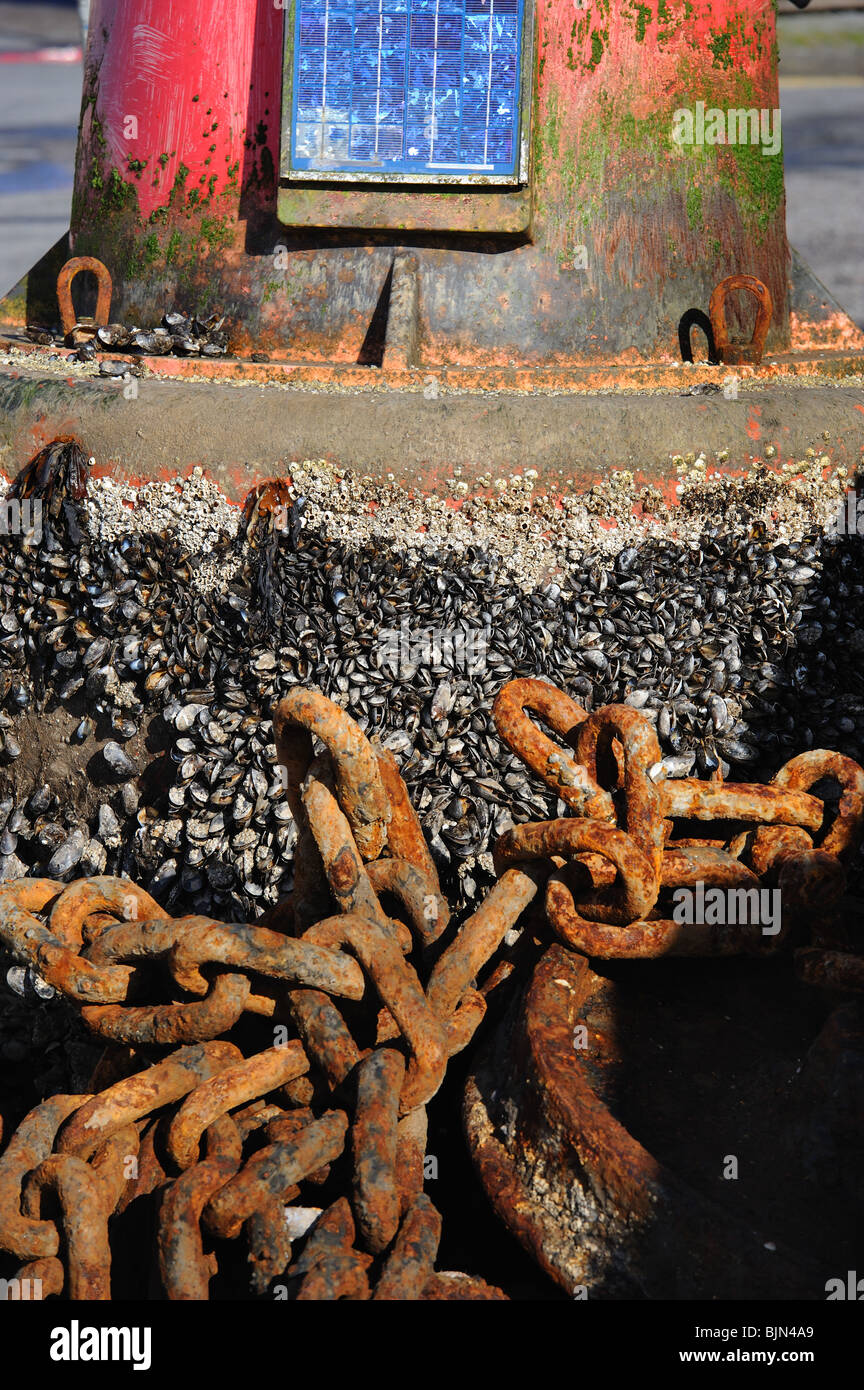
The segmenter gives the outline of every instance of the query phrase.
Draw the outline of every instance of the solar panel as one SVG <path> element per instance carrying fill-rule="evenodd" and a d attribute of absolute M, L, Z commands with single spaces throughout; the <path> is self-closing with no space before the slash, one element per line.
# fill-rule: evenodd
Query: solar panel
<path fill-rule="evenodd" d="M 383 175 L 466 182 L 516 181 L 518 175 L 522 48 L 526 0 L 297 0 L 294 20 L 289 171 L 309 177 L 358 176 L 373 180 Z"/>

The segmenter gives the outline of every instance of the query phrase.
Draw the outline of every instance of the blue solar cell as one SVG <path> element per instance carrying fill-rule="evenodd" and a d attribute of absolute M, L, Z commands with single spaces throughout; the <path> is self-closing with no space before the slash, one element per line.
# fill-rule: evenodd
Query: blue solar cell
<path fill-rule="evenodd" d="M 328 52 L 334 52 L 347 48 L 350 53 L 353 30 L 352 16 L 348 15 L 338 15 L 334 14 L 329 16 L 327 28 L 327 44 Z"/>
<path fill-rule="evenodd" d="M 517 174 L 521 47 L 525 20 L 525 0 L 301 0 L 295 12 L 291 166 L 296 172 L 436 174 L 513 178 Z"/>

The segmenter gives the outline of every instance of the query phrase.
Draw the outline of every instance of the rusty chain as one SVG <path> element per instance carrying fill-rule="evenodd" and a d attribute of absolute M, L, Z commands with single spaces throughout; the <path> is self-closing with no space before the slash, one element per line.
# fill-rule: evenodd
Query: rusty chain
<path fill-rule="evenodd" d="M 467 1046 L 486 1012 L 488 995 L 516 968 L 506 954 L 478 987 L 478 979 L 531 905 L 570 948 L 603 958 L 774 952 L 814 912 L 820 919 L 811 943 L 795 952 L 800 978 L 835 988 L 864 988 L 864 964 L 837 925 L 848 857 L 864 834 L 864 771 L 836 753 L 811 752 L 791 760 L 768 785 L 656 780 L 661 753 L 651 724 L 627 705 L 590 713 L 541 680 L 517 680 L 502 688 L 492 713 L 501 737 L 573 814 L 508 830 L 494 847 L 498 880 L 455 936 L 432 858 L 393 755 L 371 743 L 345 713 L 317 692 L 296 689 L 274 712 L 275 738 L 298 831 L 293 892 L 255 924 L 217 922 L 201 915 L 170 919 L 148 894 L 127 880 L 104 877 L 69 884 L 34 878 L 0 886 L 0 942 L 78 1008 L 86 1025 L 107 1044 L 88 1095 L 54 1096 L 26 1115 L 0 1155 L 0 1247 L 23 1262 L 18 1277 L 42 1280 L 43 1296 L 110 1299 L 112 1241 L 131 1205 L 158 1204 L 155 1275 L 169 1300 L 207 1299 L 227 1243 L 243 1240 L 251 1293 L 300 1299 L 493 1299 L 505 1296 L 478 1279 L 435 1270 L 442 1218 L 423 1191 L 428 1102 L 442 1085 L 449 1058 Z M 758 923 L 678 922 L 663 915 L 669 892 L 701 886 L 745 893 L 778 887 L 786 911 L 782 929 L 766 939 Z M 274 1044 L 250 1053 L 225 1037 L 243 1021 L 272 1026 Z M 841 789 L 833 818 L 816 791 L 824 779 Z M 536 727 L 538 716 L 566 747 Z"/>
<path fill-rule="evenodd" d="M 773 952 L 788 941 L 795 928 L 815 918 L 819 945 L 796 950 L 796 965 L 802 979 L 843 988 L 862 988 L 864 961 L 853 953 L 831 949 L 843 936 L 841 906 L 847 883 L 843 862 L 858 848 L 864 835 L 864 769 L 834 751 L 814 750 L 791 759 L 767 785 L 689 779 L 657 780 L 662 755 L 652 725 L 635 708 L 613 704 L 589 714 L 562 692 L 539 680 L 521 679 L 503 687 L 492 706 L 499 736 L 574 813 L 571 817 L 517 826 L 502 835 L 495 848 L 496 869 L 502 874 L 537 861 L 550 870 L 545 892 L 545 913 L 554 933 L 567 945 L 592 957 L 621 958 Z M 710 888 L 745 896 L 776 888 L 783 912 L 782 926 L 767 936 L 761 921 L 668 919 L 657 905 L 662 893 Z M 840 788 L 839 802 L 833 819 L 815 789 L 824 780 Z M 562 749 L 537 727 L 531 715 L 540 717 L 573 751 Z"/>
<path fill-rule="evenodd" d="M 449 1057 L 466 1047 L 487 1010 L 475 981 L 546 877 L 534 868 L 509 870 L 454 938 L 435 866 L 393 755 L 369 742 L 350 718 L 319 693 L 296 689 L 274 712 L 276 740 L 299 833 L 293 894 L 255 924 L 224 924 L 199 916 L 170 919 L 149 895 L 126 880 L 103 877 L 70 884 L 30 879 L 0 886 L 0 942 L 78 1008 L 86 1025 L 108 1044 L 95 1094 L 48 1100 L 25 1117 L 0 1157 L 0 1246 L 26 1263 L 18 1277 L 43 1277 L 46 1294 L 97 1299 L 110 1298 L 111 1229 L 133 1203 L 158 1197 L 158 1276 L 169 1299 L 207 1299 L 223 1243 L 244 1237 L 250 1290 L 260 1296 L 273 1286 L 299 1299 L 503 1298 L 480 1280 L 435 1271 L 441 1218 L 423 1192 L 427 1104 L 442 1084 Z M 245 1015 L 271 1021 L 277 1044 L 248 1056 L 225 1038 Z M 312 1219 L 297 1199 L 318 1188 L 328 1195 L 296 1261 L 291 1246 Z M 144 1049 L 174 1048 L 147 1067 Z"/>

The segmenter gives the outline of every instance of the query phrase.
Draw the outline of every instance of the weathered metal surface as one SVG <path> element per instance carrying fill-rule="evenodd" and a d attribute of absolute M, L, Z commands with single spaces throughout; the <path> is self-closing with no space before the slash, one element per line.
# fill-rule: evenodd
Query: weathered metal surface
<path fill-rule="evenodd" d="M 59 274 L 57 282 L 57 296 L 62 333 L 70 346 L 75 346 L 94 337 L 97 327 L 107 325 L 110 313 L 112 290 L 111 278 L 106 266 L 95 257 L 75 257 L 66 262 Z M 79 318 L 73 304 L 71 288 L 75 277 L 83 271 L 93 272 L 97 280 L 97 299 L 94 315 L 89 318 Z"/>
<path fill-rule="evenodd" d="M 616 793 L 615 823 L 591 817 L 590 803 L 580 796 L 574 800 L 575 818 L 519 825 L 502 835 L 493 852 L 498 873 L 519 862 L 541 861 L 546 867 L 545 909 L 550 924 L 562 941 L 585 954 L 609 959 L 681 955 L 769 953 L 785 945 L 794 921 L 811 921 L 839 900 L 847 881 L 839 857 L 857 846 L 864 827 L 864 771 L 850 759 L 818 749 L 790 761 L 768 786 L 685 779 L 654 782 L 653 775 L 662 762 L 655 731 L 641 713 L 627 706 L 609 705 L 580 720 L 566 694 L 551 687 L 518 679 L 501 688 L 492 713 L 502 738 L 548 786 L 550 763 L 554 763 L 556 791 L 559 763 L 566 757 L 568 785 L 596 789 L 594 799 Z M 661 889 L 691 888 L 701 884 L 735 893 L 735 912 L 701 920 L 664 919 L 656 906 Z M 783 916 L 776 924 L 738 916 L 737 902 L 757 901 L 761 877 L 778 884 Z M 823 831 L 826 804 L 806 791 L 824 779 L 841 786 L 840 809 L 821 846 L 814 848 L 812 834 Z M 526 718 L 525 706 L 535 709 L 560 733 L 576 743 L 578 763 L 562 752 Z M 675 820 L 713 822 L 721 838 L 674 840 Z"/>
<path fill-rule="evenodd" d="M 163 1288 L 171 1301 L 206 1300 L 209 1295 L 209 1281 L 215 1271 L 215 1260 L 204 1255 L 200 1222 L 202 1213 L 212 1196 L 236 1174 L 241 1162 L 241 1150 L 235 1127 L 223 1117 L 222 1122 L 213 1123 L 207 1133 L 207 1158 L 184 1171 L 168 1188 L 160 1206 L 158 1241 L 159 1265 Z"/>
<path fill-rule="evenodd" d="M 464 996 L 481 969 L 497 950 L 507 932 L 514 927 L 521 914 L 534 898 L 544 875 L 529 870 L 507 869 L 488 893 L 480 907 L 465 921 L 458 934 L 439 958 L 431 973 L 427 989 L 429 1002 L 441 1018 L 451 1020 L 451 1027 L 458 1027 L 458 1015 Z"/>
<path fill-rule="evenodd" d="M 625 705 L 610 705 L 593 713 L 579 729 L 577 739 L 578 756 L 592 780 L 603 786 L 620 786 L 626 809 L 623 827 L 649 861 L 655 878 L 655 902 L 663 853 L 664 836 L 663 829 L 664 812 L 661 792 L 648 773 L 661 759 L 659 743 L 655 732 L 639 712 Z"/>
<path fill-rule="evenodd" d="M 384 788 L 390 803 L 390 818 L 387 831 L 387 844 L 391 855 L 396 859 L 404 860 L 413 865 L 432 887 L 432 892 L 441 897 L 437 870 L 431 854 L 425 841 L 418 817 L 412 805 L 393 753 L 384 748 L 375 746 L 375 751 Z M 442 914 L 448 911 L 446 903 L 441 899 Z"/>
<path fill-rule="evenodd" d="M 427 1196 L 420 1194 L 407 1212 L 372 1298 L 377 1301 L 390 1301 L 417 1300 L 422 1299 L 423 1291 L 432 1276 L 441 1232 L 441 1217 Z"/>
<path fill-rule="evenodd" d="M 0 1159 L 0 1245 L 22 1259 L 41 1259 L 55 1256 L 59 1248 L 59 1236 L 52 1222 L 22 1215 L 20 1208 L 20 1192 L 24 1178 L 51 1154 L 57 1132 L 62 1122 L 91 1097 L 59 1095 L 41 1103 L 29 1114 L 10 1138 Z"/>
<path fill-rule="evenodd" d="M 683 846 L 679 840 L 664 847 L 660 870 L 660 880 L 663 887 L 692 886 L 700 881 L 707 886 L 732 887 L 757 887 L 759 881 L 755 869 L 749 868 L 733 855 L 720 849 L 697 846 Z"/>
<path fill-rule="evenodd" d="M 157 1194 L 167 1187 L 170 1181 L 169 1175 L 156 1148 L 156 1144 L 160 1129 L 159 1118 L 141 1121 L 142 1135 L 138 1151 L 137 1168 L 137 1177 L 130 1180 L 115 1209 L 118 1214 L 135 1201 L 145 1199 L 152 1194 Z"/>
<path fill-rule="evenodd" d="M 334 190 L 292 185 L 278 187 L 277 216 L 280 222 L 290 227 L 332 228 L 334 216 L 338 218 L 339 226 L 347 230 L 386 230 L 396 233 L 423 233 L 446 232 L 509 236 L 514 237 L 528 233 L 531 227 L 532 199 L 528 188 L 465 193 L 451 187 L 433 195 L 394 188 L 378 190 L 343 188 Z"/>
<path fill-rule="evenodd" d="M 404 1215 L 416 1196 L 423 1190 L 425 1178 L 425 1162 L 428 1134 L 428 1120 L 426 1107 L 419 1107 L 398 1121 L 397 1132 L 395 1180 L 400 1202 L 400 1211 Z"/>
<path fill-rule="evenodd" d="M 449 910 L 441 893 L 436 873 L 434 878 L 405 860 L 393 858 L 377 860 L 365 866 L 366 875 L 377 896 L 386 891 L 398 899 L 409 920 L 411 929 L 424 946 L 430 945 L 442 935 L 449 922 Z"/>
<path fill-rule="evenodd" d="M 183 1048 L 144 1071 L 121 1081 L 79 1107 L 59 1129 L 56 1141 L 58 1153 L 73 1153 L 88 1159 L 104 1139 L 138 1119 L 183 1097 L 214 1073 L 241 1059 L 240 1051 L 232 1043 L 213 1041 Z"/>
<path fill-rule="evenodd" d="M 309 1063 L 299 1042 L 294 1040 L 259 1053 L 221 1071 L 200 1085 L 183 1102 L 171 1122 L 166 1134 L 166 1150 L 180 1169 L 185 1169 L 197 1161 L 200 1140 L 205 1131 L 224 1114 L 247 1101 L 263 1096 L 308 1071 Z"/>
<path fill-rule="evenodd" d="M 823 805 L 817 798 L 774 784 L 762 786 L 732 783 L 707 783 L 692 779 L 682 779 L 663 783 L 661 798 L 664 816 L 703 821 L 722 820 L 764 824 L 792 824 L 815 830 L 820 828 L 824 813 Z"/>
<path fill-rule="evenodd" d="M 774 6 L 739 0 L 670 0 L 656 16 L 644 8 L 538 6 L 533 130 L 528 191 L 516 195 L 452 192 L 407 193 L 386 187 L 343 192 L 333 186 L 278 190 L 282 10 L 245 0 L 227 17 L 194 0 L 178 16 L 166 0 L 139 0 L 123 9 L 95 0 L 72 222 L 73 250 L 100 255 L 113 274 L 117 317 L 156 323 L 168 299 L 185 308 L 218 306 L 230 316 L 233 349 L 274 351 L 307 361 L 355 363 L 397 251 L 407 247 L 418 259 L 420 361 L 427 369 L 460 362 L 484 369 L 519 362 L 571 368 L 580 363 L 675 359 L 677 322 L 690 305 L 707 303 L 712 287 L 728 274 L 753 274 L 767 284 L 776 308 L 767 347 L 776 353 L 790 342 L 781 154 L 748 141 L 684 145 L 672 135 L 676 111 L 693 108 L 693 93 L 721 112 L 772 111 L 778 107 Z"/>
<path fill-rule="evenodd" d="M 835 819 L 829 831 L 820 842 L 820 849 L 835 855 L 854 853 L 859 847 L 864 836 L 864 770 L 853 760 L 841 754 L 824 750 L 812 750 L 793 758 L 779 770 L 773 782 L 781 788 L 806 792 L 823 779 L 837 781 L 842 791 Z"/>
<path fill-rule="evenodd" d="M 590 956 L 605 959 L 638 959 L 668 956 L 736 955 L 745 952 L 762 952 L 767 948 L 760 923 L 727 924 L 695 923 L 689 924 L 653 917 L 647 920 L 635 920 L 623 926 L 615 926 L 583 917 L 575 906 L 573 892 L 558 874 L 551 877 L 547 886 L 545 904 L 549 920 L 559 938 L 572 948 Z M 776 949 L 780 939 L 773 939 L 771 945 Z M 594 911 L 593 905 L 584 911 Z"/>
<path fill-rule="evenodd" d="M 312 734 L 321 739 L 329 750 L 333 762 L 337 792 L 360 851 L 366 858 L 375 859 L 384 846 L 390 814 L 389 803 L 375 755 L 368 741 L 349 717 L 324 696 L 298 687 L 280 702 L 273 714 L 274 734 L 280 759 L 288 774 L 289 789 L 294 784 L 301 767 L 300 782 L 305 776 L 312 761 Z"/>
<path fill-rule="evenodd" d="M 206 1041 L 221 1036 L 236 1024 L 249 1003 L 251 991 L 250 981 L 241 975 L 221 975 L 214 980 L 204 1000 L 173 1004 L 125 1007 L 118 1005 L 92 1006 L 82 1010 L 82 1017 L 93 1032 L 106 1039 L 118 1042 L 165 1045 Z"/>
<path fill-rule="evenodd" d="M 424 1301 L 508 1301 L 506 1296 L 501 1290 L 481 1279 L 456 1272 L 446 1271 L 434 1274 L 424 1287 L 422 1297 Z"/>
<path fill-rule="evenodd" d="M 331 770 L 327 763 L 315 761 L 302 788 L 303 804 L 333 898 L 341 912 L 365 916 L 386 929 L 389 924 L 370 882 L 348 818 L 343 812 L 334 791 Z M 365 857 L 373 859 L 383 845 L 385 830 L 379 823 L 373 842 L 373 852 Z"/>
<path fill-rule="evenodd" d="M 734 1218 L 692 1190 L 636 1141 L 598 1096 L 593 1078 L 604 1068 L 603 1038 L 585 1052 L 574 1046 L 575 1031 L 606 982 L 592 974 L 585 959 L 553 945 L 540 962 L 518 1013 L 486 1048 L 466 1087 L 463 1116 L 472 1157 L 494 1208 L 512 1232 L 552 1278 L 573 1295 L 656 1299 L 749 1298 L 822 1296 L 818 1268 Z"/>
<path fill-rule="evenodd" d="M 0 886 L 0 905 L 2 912 L 0 939 L 16 959 L 25 960 L 33 966 L 46 982 L 70 996 L 80 1000 L 109 1004 L 124 1000 L 127 995 L 131 971 L 123 966 L 94 966 L 70 948 L 35 917 L 18 904 L 30 891 L 19 883 Z"/>
<path fill-rule="evenodd" d="M 301 1280 L 297 1296 L 298 1301 L 331 1301 L 343 1299 L 362 1302 L 369 1298 L 369 1284 L 366 1272 L 370 1259 L 352 1248 L 355 1237 L 355 1226 L 350 1205 L 342 1198 L 321 1214 L 314 1226 L 301 1256 L 291 1267 L 292 1276 Z"/>
<path fill-rule="evenodd" d="M 375 1051 L 361 1062 L 357 1070 L 357 1104 L 351 1135 L 354 1158 L 354 1214 L 368 1250 L 378 1254 L 389 1246 L 398 1229 L 400 1216 L 400 1196 L 396 1182 L 399 1099 L 405 1078 L 405 1060 L 399 1053 L 388 1047 Z"/>
<path fill-rule="evenodd" d="M 361 997 L 364 985 L 360 970 L 343 956 L 300 942 L 264 927 L 239 924 L 228 927 L 205 918 L 157 919 L 136 921 L 103 927 L 100 935 L 79 958 L 69 949 L 66 975 L 56 977 L 78 981 L 74 963 L 81 959 L 92 969 L 105 971 L 113 960 L 133 961 L 166 959 L 175 981 L 188 992 L 207 996 L 202 1000 L 172 1004 L 131 1006 L 120 1009 L 109 1006 L 90 1006 L 81 1014 L 94 1032 L 117 1041 L 170 1043 L 203 1041 L 227 1031 L 244 1012 L 271 1016 L 276 1008 L 269 981 L 287 980 L 299 985 L 326 988 L 339 997 Z M 207 980 L 200 971 L 204 964 L 236 967 Z M 243 969 L 264 976 L 264 992 L 255 993 Z"/>
<path fill-rule="evenodd" d="M 344 913 L 307 929 L 303 939 L 333 947 L 346 945 L 356 954 L 410 1049 L 410 1055 L 399 1104 L 400 1114 L 404 1114 L 429 1100 L 438 1090 L 443 1079 L 448 1055 L 444 1029 L 431 1007 L 414 972 L 404 959 L 393 934 L 373 922 L 351 914 Z"/>
<path fill-rule="evenodd" d="M 824 917 L 846 882 L 839 856 L 857 846 L 862 828 L 861 768 L 839 755 L 817 751 L 792 760 L 767 787 L 681 780 L 652 783 L 648 768 L 658 751 L 652 728 L 637 711 L 611 706 L 579 721 L 575 739 L 579 764 L 594 785 L 616 791 L 616 825 L 587 816 L 519 826 L 503 834 L 495 849 L 496 869 L 535 858 L 548 868 L 545 907 L 549 925 L 579 956 L 553 946 L 541 961 L 523 1000 L 485 1049 L 465 1091 L 464 1118 L 472 1154 L 493 1207 L 545 1270 L 575 1296 L 704 1298 L 821 1297 L 825 1277 L 808 1257 L 757 1236 L 750 1224 L 731 1219 L 655 1159 L 622 1125 L 603 1096 L 619 1094 L 618 1020 L 613 1007 L 615 984 L 591 973 L 584 956 L 618 959 L 680 955 L 767 954 L 786 945 L 792 925 L 806 920 L 819 944 L 794 954 L 799 978 L 834 991 L 861 991 L 864 976 L 860 954 L 826 948 L 834 928 Z M 761 879 L 778 884 L 785 911 L 766 938 L 761 919 L 692 917 L 666 921 L 654 906 L 660 888 L 710 884 L 758 899 Z M 674 841 L 677 818 L 713 822 L 720 839 Z M 524 681 L 500 695 L 495 713 L 500 731 L 511 707 L 521 710 Z M 808 794 L 823 781 L 841 786 L 840 805 L 831 822 L 821 798 Z M 507 740 L 539 776 L 544 771 L 517 741 Z"/>
<path fill-rule="evenodd" d="M 157 902 L 145 891 L 127 879 L 101 876 L 74 882 L 65 887 L 58 885 L 59 894 L 51 910 L 49 925 L 51 932 L 76 950 L 85 942 L 90 943 L 97 938 L 101 929 L 115 920 L 131 920 L 160 918 L 163 914 Z"/>
<path fill-rule="evenodd" d="M 575 812 L 606 820 L 613 819 L 614 811 L 610 796 L 600 788 L 582 765 L 538 730 L 528 715 L 529 710 L 538 715 L 564 739 L 569 740 L 588 717 L 587 713 L 564 692 L 542 681 L 527 678 L 507 683 L 498 694 L 493 705 L 493 716 L 498 732 L 510 748 Z"/>
<path fill-rule="evenodd" d="M 341 1154 L 344 1146 L 348 1120 L 344 1112 L 332 1110 L 300 1131 L 295 1140 L 274 1143 L 257 1152 L 232 1179 L 211 1198 L 204 1212 L 204 1221 L 213 1234 L 231 1239 L 238 1234 L 242 1225 L 255 1210 L 262 1194 L 269 1192 L 276 1196 L 284 1196 L 292 1186 Z"/>
<path fill-rule="evenodd" d="M 548 860 L 559 854 L 571 856 L 586 852 L 605 856 L 616 866 L 617 874 L 611 898 L 605 903 L 591 901 L 589 910 L 597 913 L 596 920 L 611 920 L 617 926 L 624 926 L 648 915 L 656 900 L 658 888 L 657 876 L 645 854 L 626 832 L 602 822 L 574 819 L 524 824 L 504 833 L 495 847 L 495 859 L 498 872 L 512 864 L 534 860 Z"/>
<path fill-rule="evenodd" d="M 311 990 L 294 990 L 289 997 L 290 1011 L 307 1051 L 321 1069 L 332 1089 L 339 1086 L 361 1059 L 361 1054 L 340 1014 L 326 994 Z"/>
<path fill-rule="evenodd" d="M 73 1300 L 110 1300 L 110 1271 L 111 1255 L 108 1237 L 108 1212 L 102 1187 L 89 1164 L 71 1154 L 56 1154 L 48 1157 L 27 1176 L 22 1196 L 22 1207 L 29 1216 L 38 1216 L 42 1196 L 50 1191 L 56 1196 L 65 1241 L 69 1294 Z"/>
<path fill-rule="evenodd" d="M 229 964 L 313 988 L 324 988 L 338 996 L 359 999 L 363 991 L 362 975 L 348 959 L 310 942 L 303 943 L 254 926 L 228 926 L 214 922 L 199 926 L 187 919 L 172 952 L 171 967 L 174 977 L 182 987 L 194 993 L 205 994 L 208 984 L 199 967 L 205 963 Z"/>
<path fill-rule="evenodd" d="M 721 361 L 729 366 L 747 363 L 758 366 L 762 359 L 766 338 L 773 315 L 773 305 L 768 287 L 752 275 L 736 274 L 725 278 L 713 291 L 709 305 L 709 314 L 715 345 Z M 756 298 L 757 308 L 755 323 L 749 341 L 731 341 L 727 320 L 729 295 L 742 288 Z"/>
<path fill-rule="evenodd" d="M 58 1258 L 51 1257 L 28 1262 L 17 1270 L 15 1277 L 18 1287 L 14 1292 L 11 1288 L 8 1297 L 10 1301 L 20 1298 L 20 1288 L 25 1280 L 30 1281 L 31 1299 L 54 1297 L 58 1297 L 63 1293 L 65 1282 L 65 1273 L 63 1263 Z"/>

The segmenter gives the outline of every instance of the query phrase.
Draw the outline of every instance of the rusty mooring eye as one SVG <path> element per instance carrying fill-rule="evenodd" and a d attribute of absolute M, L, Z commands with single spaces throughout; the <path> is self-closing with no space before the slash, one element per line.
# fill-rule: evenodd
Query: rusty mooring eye
<path fill-rule="evenodd" d="M 57 295 L 63 333 L 69 345 L 77 345 L 95 336 L 96 327 L 108 325 L 112 293 L 112 282 L 110 274 L 105 264 L 92 256 L 73 257 L 66 262 L 59 273 L 57 283 Z M 71 288 L 73 280 L 82 271 L 92 271 L 97 277 L 97 302 L 94 316 L 77 319 L 72 299 Z"/>
<path fill-rule="evenodd" d="M 717 350 L 723 363 L 731 365 L 746 364 L 757 365 L 761 362 L 766 338 L 773 312 L 773 302 L 767 286 L 755 277 L 747 274 L 736 274 L 728 277 L 719 283 L 712 294 L 709 306 L 709 315 Z M 730 293 L 738 289 L 746 289 L 756 297 L 758 305 L 756 320 L 751 341 L 747 342 L 730 341 L 726 317 L 726 302 Z"/>

